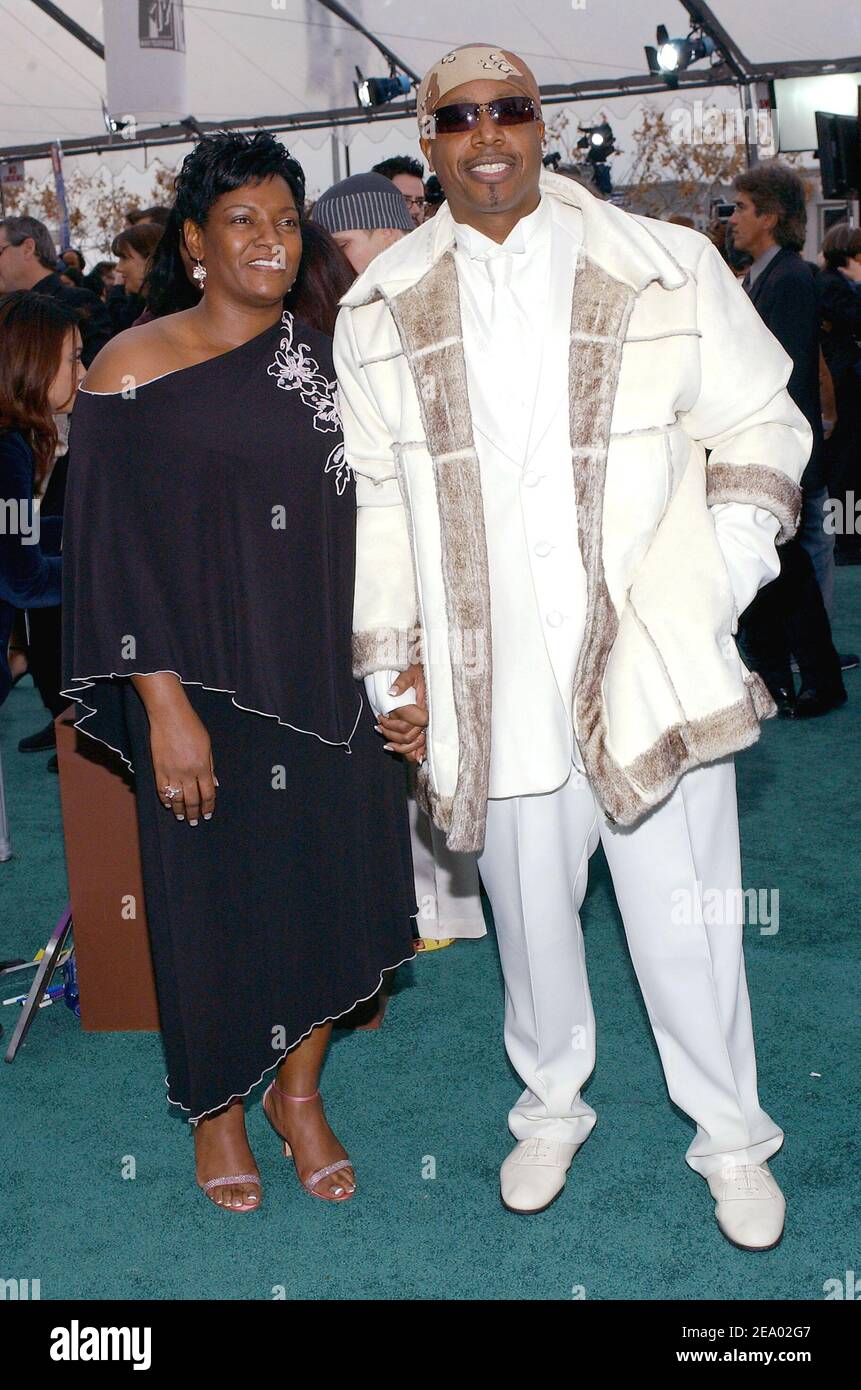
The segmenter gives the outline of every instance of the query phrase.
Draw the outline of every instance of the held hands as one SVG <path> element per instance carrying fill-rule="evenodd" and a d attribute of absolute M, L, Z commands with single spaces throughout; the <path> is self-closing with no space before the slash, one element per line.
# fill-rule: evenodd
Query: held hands
<path fill-rule="evenodd" d="M 417 703 L 399 707 L 387 715 L 380 715 L 376 729 L 387 738 L 385 748 L 416 764 L 422 763 L 426 755 L 426 740 L 425 731 L 428 721 L 426 690 L 423 667 L 416 663 L 399 675 L 390 690 L 391 695 L 400 695 L 411 687 L 415 687 Z"/>
<path fill-rule="evenodd" d="M 210 739 L 206 729 L 190 705 L 186 705 L 186 710 L 173 710 L 170 718 L 150 718 L 150 739 L 152 759 L 158 793 L 164 805 L 172 811 L 177 821 L 188 819 L 189 826 L 197 826 L 200 814 L 206 820 L 211 819 L 215 805 L 217 780 L 215 776 Z M 167 787 L 177 793 L 170 797 L 164 795 Z"/>

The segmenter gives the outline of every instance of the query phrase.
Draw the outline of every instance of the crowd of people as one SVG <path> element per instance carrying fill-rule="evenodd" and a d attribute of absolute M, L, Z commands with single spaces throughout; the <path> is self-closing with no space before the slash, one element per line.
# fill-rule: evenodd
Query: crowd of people
<path fill-rule="evenodd" d="M 29 215 L 0 220 L 0 492 L 30 525 L 0 531 L 0 699 L 30 669 L 52 720 L 74 698 L 81 728 L 117 751 L 135 772 L 146 899 L 172 1099 L 194 1122 L 198 1183 L 219 1205 L 247 1211 L 260 1203 L 260 1179 L 245 1135 L 242 1098 L 277 1065 L 263 1107 L 309 1193 L 340 1202 L 355 1192 L 354 1166 L 326 1122 L 317 1085 L 332 1022 L 418 949 L 484 933 L 478 870 L 491 900 L 506 980 L 506 1046 L 527 1088 L 509 1119 L 518 1145 L 502 1170 L 503 1201 L 514 1211 L 537 1211 L 554 1199 L 595 1115 L 578 1094 L 594 1051 L 571 1052 L 572 998 L 588 1036 L 593 1025 L 578 930 L 587 858 L 601 833 L 651 1017 L 665 1011 L 659 1046 L 674 1098 L 699 1124 L 687 1163 L 709 1181 L 724 1234 L 745 1248 L 764 1248 L 782 1228 L 782 1201 L 765 1163 L 783 1137 L 757 1102 L 740 938 L 724 934 L 686 975 L 687 1005 L 665 990 L 664 964 L 644 949 L 654 866 L 687 863 L 677 782 L 691 788 L 685 811 L 722 850 L 720 881 L 738 873 L 731 753 L 751 742 L 763 715 L 824 716 L 847 700 L 842 674 L 859 660 L 833 647 L 834 562 L 861 559 L 852 498 L 861 496 L 861 232 L 841 223 L 827 234 L 819 265 L 807 264 L 804 188 L 795 172 L 773 161 L 738 177 L 732 219 L 704 239 L 682 223 L 645 225 L 541 164 L 540 94 L 517 55 L 468 45 L 434 66 L 418 95 L 423 164 L 410 154 L 340 181 L 309 204 L 301 168 L 269 134 L 206 136 L 183 161 L 172 206 L 133 213 L 94 268 Z M 735 1162 L 755 1171 L 756 1224 L 742 1228 L 721 1183 Z M 534 555 L 562 587 L 539 623 L 530 573 Z M 658 339 L 668 365 L 659 390 L 641 353 Z M 524 523 L 544 495 L 554 497 L 525 553 Z M 735 1000 L 729 1040 L 710 968 Z M 543 483 L 567 448 L 581 472 Z M 20 744 L 23 752 L 53 745 L 53 721 Z M 610 440 L 603 529 L 594 507 Z M 276 1021 L 286 1042 L 273 1063 L 271 1032 Z M 454 638 L 476 642 L 472 669 Z M 711 1071 L 695 1031 L 721 1058 Z M 688 434 L 703 468 L 687 467 Z"/>
<path fill-rule="evenodd" d="M 814 451 L 804 476 L 802 525 L 793 545 L 781 550 L 780 579 L 766 588 L 740 621 L 739 639 L 749 664 L 764 677 L 783 717 L 806 718 L 836 709 L 847 698 L 841 672 L 858 665 L 856 654 L 835 652 L 831 638 L 835 564 L 861 564 L 861 231 L 843 220 L 828 230 L 817 261 L 802 260 L 806 236 L 805 186 L 794 171 L 773 161 L 738 177 L 736 208 L 729 221 L 711 224 L 707 232 L 754 301 L 765 322 L 794 360 L 790 391 L 814 430 Z M 0 294 L 29 291 L 49 296 L 75 313 L 82 340 L 82 363 L 87 368 L 106 341 L 127 328 L 195 305 L 201 293 L 174 207 L 133 208 L 110 244 L 114 261 L 101 260 L 89 269 L 82 251 L 68 246 L 59 255 L 46 225 L 27 214 L 0 220 Z M 445 199 L 438 178 L 411 155 L 383 160 L 369 173 L 346 178 L 303 207 L 303 254 L 297 282 L 284 304 L 304 322 L 332 336 L 340 297 L 381 251 L 434 216 Z M 22 741 L 21 751 L 39 751 L 54 746 L 53 719 L 64 705 L 59 695 L 59 611 L 53 604 L 31 614 L 25 636 L 22 604 L 9 597 L 6 621 L 12 632 L 6 656 L 0 651 L 0 674 L 7 663 L 14 681 L 30 668 L 52 721 Z M 68 414 L 53 419 L 58 441 L 37 495 L 42 519 L 61 518 L 67 467 Z M 21 562 L 12 536 L 0 536 L 9 572 Z M 0 380 L 0 402 L 9 402 L 16 383 Z M 11 404 L 0 412 L 8 432 L 17 415 Z M 671 215 L 669 222 L 694 227 L 691 217 Z"/>
<path fill-rule="evenodd" d="M 814 450 L 803 479 L 804 506 L 799 536 L 780 553 L 780 577 L 760 593 L 740 622 L 740 641 L 748 663 L 763 676 L 784 717 L 802 718 L 829 712 L 847 698 L 841 672 L 858 665 L 856 654 L 835 652 L 831 636 L 835 565 L 861 563 L 861 261 L 861 230 L 844 221 L 830 227 L 817 261 L 805 261 L 806 215 L 804 184 L 793 170 L 773 162 L 738 177 L 736 208 L 728 222 L 712 224 L 708 233 L 793 361 L 790 393 L 814 429 Z M 58 254 L 47 226 L 27 214 L 0 220 L 0 294 L 29 292 L 48 296 L 74 313 L 82 337 L 82 364 L 87 368 L 103 345 L 125 328 L 193 306 L 201 295 L 175 207 L 133 208 L 112 241 L 113 261 L 99 261 L 88 271 L 83 252 L 70 246 Z M 346 178 L 303 207 L 303 255 L 295 286 L 284 303 L 302 321 L 332 336 L 340 298 L 379 253 L 435 215 L 444 198 L 439 182 L 415 157 L 406 155 L 382 161 L 369 173 Z M 21 741 L 21 751 L 39 751 L 54 746 L 53 720 L 65 704 L 59 694 L 59 606 L 14 600 L 11 573 L 21 566 L 22 552 L 8 532 L 0 540 L 5 552 L 0 584 L 9 591 L 5 621 L 11 632 L 5 654 L 0 651 L 0 688 L 31 670 L 52 721 Z M 68 459 L 68 412 L 52 419 L 58 440 L 37 494 L 41 519 L 61 519 Z M 0 427 L 8 433 L 17 417 L 12 397 L 21 384 L 8 376 L 0 382 Z M 679 214 L 668 221 L 693 227 L 692 219 Z M 26 550 L 27 568 L 37 558 L 31 543 Z M 474 912 L 466 914 L 469 935 L 477 922 Z"/>

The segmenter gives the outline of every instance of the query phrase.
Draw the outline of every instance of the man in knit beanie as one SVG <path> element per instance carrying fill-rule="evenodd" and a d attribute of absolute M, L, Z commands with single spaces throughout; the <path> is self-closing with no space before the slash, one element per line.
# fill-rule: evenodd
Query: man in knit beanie
<path fill-rule="evenodd" d="M 355 175 L 341 181 L 325 192 L 314 205 L 312 219 L 330 232 L 347 257 L 357 274 L 361 273 L 380 252 L 415 228 L 402 193 L 390 180 L 379 174 L 369 173 Z"/>

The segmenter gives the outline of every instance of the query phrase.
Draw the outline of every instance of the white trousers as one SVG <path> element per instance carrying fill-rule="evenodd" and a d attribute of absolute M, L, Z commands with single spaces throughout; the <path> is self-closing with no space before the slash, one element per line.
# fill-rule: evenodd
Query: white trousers
<path fill-rule="evenodd" d="M 586 888 L 589 856 L 601 841 L 610 870 L 632 960 L 658 1048 L 670 1097 L 696 1124 L 698 1130 L 686 1153 L 687 1164 L 705 1178 L 729 1165 L 762 1163 L 778 1150 L 785 1135 L 759 1104 L 753 1034 L 742 947 L 741 875 L 734 762 L 726 759 L 687 772 L 669 798 L 636 826 L 622 829 L 607 822 L 585 777 L 573 768 L 567 783 L 552 793 L 489 801 L 485 847 L 477 862 L 494 914 L 505 987 L 505 1043 L 510 1061 L 527 1087 L 509 1114 L 509 1127 L 518 1141 L 535 1136 L 578 1143 L 589 1135 L 598 1117 L 579 1093 L 595 1066 L 596 1038 L 579 914 Z M 725 913 L 696 910 L 709 889 L 708 903 L 726 903 Z"/>
<path fill-rule="evenodd" d="M 449 938 L 479 938 L 487 934 L 481 902 L 479 878 L 475 854 L 458 853 L 447 849 L 444 834 L 418 806 L 411 790 L 408 800 L 416 898 L 419 910 L 416 926 L 419 936 L 425 939 L 438 940 Z"/>

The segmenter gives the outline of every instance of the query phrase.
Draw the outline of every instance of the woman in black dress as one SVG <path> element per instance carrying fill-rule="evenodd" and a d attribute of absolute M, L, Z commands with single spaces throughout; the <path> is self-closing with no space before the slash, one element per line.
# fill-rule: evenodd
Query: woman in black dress
<path fill-rule="evenodd" d="M 384 755 L 349 662 L 355 527 L 354 483 L 343 455 L 329 340 L 281 310 L 301 258 L 302 171 L 272 135 L 203 138 L 184 162 L 176 187 L 186 240 L 206 287 L 200 305 L 122 333 L 104 349 L 86 377 L 75 425 L 64 542 L 65 692 L 84 708 L 77 726 L 116 749 L 135 773 L 146 905 L 168 1070 L 168 1096 L 193 1122 L 198 1183 L 217 1204 L 244 1212 L 260 1203 L 260 1180 L 245 1132 L 242 1098 L 266 1075 L 265 1112 L 313 1196 L 344 1201 L 356 1188 L 352 1165 L 326 1120 L 316 1085 L 334 1019 L 377 991 L 384 971 L 411 957 L 415 900 L 401 767 Z"/>

